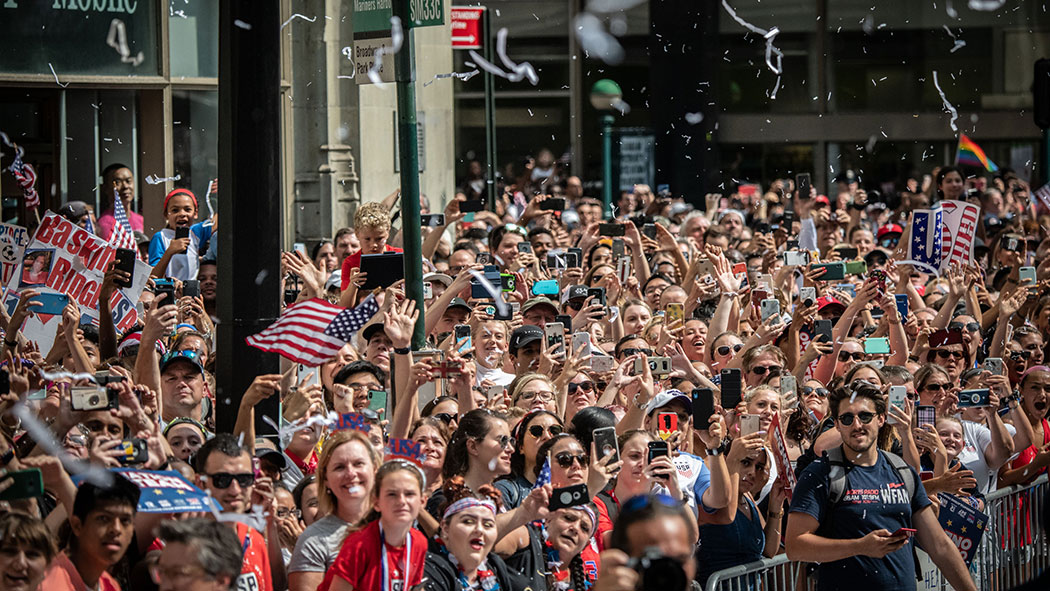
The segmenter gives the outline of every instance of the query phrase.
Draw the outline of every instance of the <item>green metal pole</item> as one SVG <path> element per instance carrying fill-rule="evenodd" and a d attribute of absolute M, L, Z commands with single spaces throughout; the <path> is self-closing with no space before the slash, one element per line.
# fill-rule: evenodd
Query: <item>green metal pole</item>
<path fill-rule="evenodd" d="M 425 347 L 421 241 L 420 196 L 416 107 L 415 99 L 413 29 L 408 27 L 410 11 L 410 0 L 396 0 L 392 6 L 393 15 L 399 17 L 405 32 L 403 46 L 394 58 L 397 95 L 398 129 L 404 259 L 405 291 L 407 297 L 415 302 L 420 315 L 413 331 L 412 350 L 419 350 Z"/>
<path fill-rule="evenodd" d="M 496 178 L 496 132 L 494 86 L 494 75 L 486 70 L 484 74 L 486 145 L 486 193 L 490 211 L 495 212 L 497 195 Z M 491 38 L 490 10 L 486 9 L 482 14 L 482 28 L 483 56 L 488 62 L 493 63 L 493 52 Z"/>
<path fill-rule="evenodd" d="M 613 185 L 612 162 L 612 125 L 614 121 L 613 115 L 609 113 L 602 113 L 601 118 L 603 141 L 603 209 L 606 219 L 612 219 L 612 199 Z"/>

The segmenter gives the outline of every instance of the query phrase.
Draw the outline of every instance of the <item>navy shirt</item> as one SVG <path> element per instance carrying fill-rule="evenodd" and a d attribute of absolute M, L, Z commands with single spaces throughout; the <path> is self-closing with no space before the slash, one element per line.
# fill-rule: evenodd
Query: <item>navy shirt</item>
<path fill-rule="evenodd" d="M 910 499 L 901 477 L 880 451 L 877 462 L 871 467 L 854 465 L 847 475 L 845 491 L 841 501 L 833 508 L 829 506 L 829 479 L 830 465 L 826 456 L 815 460 L 800 474 L 789 511 L 809 514 L 821 524 L 816 533 L 823 537 L 834 539 L 858 539 L 875 530 L 882 529 L 893 532 L 902 527 L 913 527 L 912 515 L 931 504 L 918 476 L 911 467 L 916 489 Z M 864 556 L 857 556 L 818 565 L 818 590 L 847 589 L 851 591 L 880 590 L 908 591 L 916 589 L 915 569 L 911 543 L 881 559 Z"/>

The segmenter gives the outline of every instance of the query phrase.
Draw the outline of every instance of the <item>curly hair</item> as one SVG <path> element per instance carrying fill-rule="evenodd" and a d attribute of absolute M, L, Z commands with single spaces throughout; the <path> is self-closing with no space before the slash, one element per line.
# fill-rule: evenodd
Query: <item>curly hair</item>
<path fill-rule="evenodd" d="M 494 501 L 498 510 L 502 505 L 502 495 L 500 491 L 493 486 L 488 484 L 480 486 L 476 492 L 467 486 L 462 476 L 454 476 L 446 481 L 442 488 L 444 495 L 444 502 L 439 506 L 438 515 L 442 516 L 447 508 L 460 499 L 471 497 L 483 500 L 489 500 Z"/>
<path fill-rule="evenodd" d="M 391 226 L 391 222 L 389 216 L 389 212 L 380 202 L 372 202 L 361 205 L 356 212 L 354 218 L 354 229 L 356 233 L 366 229 L 390 230 Z"/>

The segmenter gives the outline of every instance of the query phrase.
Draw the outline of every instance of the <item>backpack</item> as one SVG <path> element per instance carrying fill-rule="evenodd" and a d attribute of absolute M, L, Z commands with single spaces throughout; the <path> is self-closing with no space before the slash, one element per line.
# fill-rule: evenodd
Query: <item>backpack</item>
<path fill-rule="evenodd" d="M 829 497 L 832 508 L 841 501 L 844 495 L 847 475 L 854 465 L 845 458 L 840 445 L 824 452 L 830 466 L 829 479 Z M 899 456 L 879 449 L 879 454 L 886 458 L 904 484 L 908 493 L 909 500 L 914 496 L 917 485 L 914 474 L 909 465 Z"/>

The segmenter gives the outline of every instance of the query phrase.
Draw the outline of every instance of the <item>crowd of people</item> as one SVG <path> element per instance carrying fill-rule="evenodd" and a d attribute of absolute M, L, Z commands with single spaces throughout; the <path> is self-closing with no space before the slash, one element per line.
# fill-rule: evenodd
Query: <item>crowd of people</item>
<path fill-rule="evenodd" d="M 119 335 L 111 322 L 81 325 L 76 304 L 67 305 L 53 343 L 28 342 L 20 330 L 37 305 L 28 289 L 4 321 L 3 366 L 9 387 L 0 400 L 0 579 L 5 590 L 485 590 L 682 590 L 704 585 L 713 572 L 780 554 L 811 565 L 817 589 L 916 589 L 918 545 L 956 590 L 977 589 L 969 568 L 937 519 L 943 505 L 957 500 L 981 511 L 985 496 L 1002 486 L 1031 483 L 1050 467 L 1050 368 L 1043 364 L 1050 311 L 1050 237 L 1027 184 L 1007 170 L 991 178 L 944 166 L 886 192 L 866 192 L 860 177 L 845 174 L 823 192 L 789 178 L 738 187 L 694 205 L 642 185 L 621 194 L 609 212 L 572 176 L 530 175 L 526 192 L 511 183 L 495 205 L 482 202 L 482 186 L 459 194 L 423 223 L 424 302 L 410 300 L 402 280 L 374 286 L 380 271 L 368 256 L 402 252 L 397 196 L 358 207 L 351 227 L 281 258 L 283 300 L 290 309 L 316 299 L 364 311 L 372 301 L 379 309 L 334 356 L 314 368 L 283 358 L 279 372 L 257 376 L 241 397 L 234 432 L 216 432 L 213 369 L 225 360 L 215 351 L 215 219 L 202 220 L 194 193 L 177 188 L 164 200 L 167 226 L 141 247 L 154 272 L 139 302 L 140 325 Z M 971 202 L 980 207 L 972 257 L 941 272 L 907 260 L 911 213 L 942 201 Z M 210 511 L 163 513 L 140 510 L 140 486 L 109 467 L 175 472 L 210 496 Z M 62 215 L 107 239 L 114 225 L 84 208 L 64 208 Z M 135 176 L 121 166 L 109 167 L 102 187 L 130 202 Z M 256 405 L 278 396 L 282 416 L 265 418 L 280 435 L 256 437 Z M 111 264 L 100 289 L 104 318 L 112 291 L 131 278 Z M 427 346 L 412 348 L 413 328 L 422 317 Z M 175 279 L 175 297 L 159 286 Z"/>

